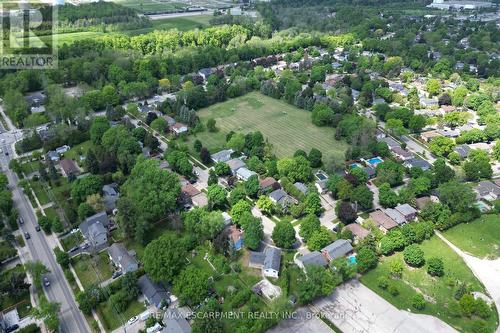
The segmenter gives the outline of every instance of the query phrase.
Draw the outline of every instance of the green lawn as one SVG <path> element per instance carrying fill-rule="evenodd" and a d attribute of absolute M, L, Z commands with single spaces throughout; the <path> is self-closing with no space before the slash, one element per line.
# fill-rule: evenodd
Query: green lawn
<path fill-rule="evenodd" d="M 498 215 L 492 214 L 490 215 L 484 215 L 477 219 L 469 223 L 460 224 L 451 228 L 443 233 L 446 238 L 458 247 L 464 251 L 481 258 L 485 257 L 493 259 L 494 258 L 500 257 L 500 219 Z"/>
<path fill-rule="evenodd" d="M 126 7 L 132 8 L 145 13 L 150 12 L 165 11 L 172 11 L 178 9 L 182 9 L 188 5 L 179 1 L 170 1 L 160 0 L 156 1 L 152 0 L 143 0 L 139 1 L 133 0 L 115 0 L 116 3 L 122 5 Z"/>
<path fill-rule="evenodd" d="M 327 165 L 335 160 L 344 160 L 344 154 L 349 144 L 334 139 L 335 130 L 328 127 L 318 127 L 311 123 L 311 113 L 293 106 L 281 100 L 274 99 L 256 92 L 252 92 L 247 95 L 223 102 L 198 111 L 198 115 L 204 124 L 210 118 L 214 118 L 217 122 L 216 127 L 220 130 L 215 133 L 205 131 L 189 138 L 189 145 L 192 150 L 194 139 L 199 139 L 212 153 L 224 148 L 226 134 L 231 131 L 247 133 L 259 130 L 273 146 L 274 151 L 279 157 L 292 156 L 297 149 L 302 149 L 307 152 L 312 148 L 316 148 L 323 152 L 323 160 Z"/>
<path fill-rule="evenodd" d="M 472 320 L 464 317 L 453 317 L 447 307 L 454 298 L 456 281 L 466 282 L 473 291 L 485 292 L 484 288 L 459 256 L 441 240 L 437 236 L 433 236 L 430 240 L 426 240 L 420 245 L 425 254 L 426 259 L 435 256 L 440 257 L 444 263 L 445 273 L 444 277 L 432 277 L 426 273 L 426 266 L 419 268 L 411 268 L 404 263 L 402 251 L 389 257 L 382 257 L 377 268 L 367 273 L 361 278 L 361 282 L 380 295 L 399 309 L 412 309 L 410 298 L 419 291 L 427 298 L 426 306 L 423 311 L 412 311 L 436 316 L 462 332 L 471 332 Z M 391 281 L 399 290 L 399 296 L 393 296 L 386 290 L 381 289 L 378 285 L 377 280 L 380 276 L 390 276 L 390 264 L 394 261 L 399 261 L 403 263 L 404 271 L 401 279 L 391 279 Z M 496 312 L 487 320 L 488 332 L 493 332 L 496 325 L 497 317 Z"/>
<path fill-rule="evenodd" d="M 25 162 L 21 164 L 21 169 L 24 174 L 27 175 L 33 172 L 38 171 L 41 164 L 41 162 L 39 161 L 32 161 L 30 162 Z"/>
<path fill-rule="evenodd" d="M 62 246 L 65 251 L 68 251 L 75 246 L 78 245 L 83 242 L 83 237 L 81 233 L 77 232 L 78 233 L 70 234 L 65 237 L 60 239 L 60 242 Z"/>
<path fill-rule="evenodd" d="M 82 143 L 75 146 L 71 147 L 71 149 L 65 153 L 64 154 L 64 158 L 74 159 L 78 164 L 80 160 L 80 155 L 85 155 L 90 147 L 92 146 L 91 141 L 86 141 Z"/>
<path fill-rule="evenodd" d="M 44 205 L 52 201 L 50 199 L 49 197 L 47 188 L 42 184 L 40 180 L 34 181 L 36 180 L 29 180 L 30 184 L 37 198 L 41 205 Z"/>
<path fill-rule="evenodd" d="M 24 318 L 30 314 L 32 308 L 31 304 L 29 291 L 25 290 L 25 291 L 15 297 L 9 293 L 5 294 L 0 300 L 0 311 L 7 312 L 11 310 L 16 307 L 20 318 Z M 17 265 L 17 266 L 13 268 L 2 273 L 7 274 L 8 271 L 14 271 L 23 272 L 25 268 L 21 265 Z"/>
<path fill-rule="evenodd" d="M 53 219 L 59 216 L 56 210 L 52 207 L 47 207 L 49 208 L 45 208 L 44 211 L 45 214 L 48 218 Z"/>
<path fill-rule="evenodd" d="M 92 258 L 88 255 L 81 255 L 71 260 L 75 270 L 82 284 L 85 288 L 92 284 L 97 283 L 103 282 L 111 278 L 112 273 L 112 269 L 107 252 L 102 252 Z"/>
<path fill-rule="evenodd" d="M 97 308 L 97 311 L 101 320 L 107 331 L 111 331 L 119 327 L 127 322 L 130 318 L 139 314 L 146 310 L 146 309 L 143 303 L 136 300 L 130 303 L 128 307 L 123 313 L 117 314 L 115 310 L 111 306 L 109 301 L 99 304 Z"/>
<path fill-rule="evenodd" d="M 0 243 L 0 262 L 15 256 L 17 255 L 17 251 L 9 242 L 1 240 Z"/>

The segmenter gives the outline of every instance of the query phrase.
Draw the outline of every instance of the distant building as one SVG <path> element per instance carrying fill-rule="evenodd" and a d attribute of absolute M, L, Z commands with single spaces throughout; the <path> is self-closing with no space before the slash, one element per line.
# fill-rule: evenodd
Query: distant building
<path fill-rule="evenodd" d="M 89 245 L 95 248 L 99 248 L 107 244 L 107 229 L 109 225 L 109 221 L 106 212 L 101 212 L 87 218 L 80 224 L 79 228 L 84 238 L 88 241 Z"/>
<path fill-rule="evenodd" d="M 378 210 L 369 214 L 369 218 L 375 223 L 382 232 L 386 233 L 390 230 L 398 226 L 399 225 L 384 212 L 380 210 Z"/>
<path fill-rule="evenodd" d="M 353 248 L 350 241 L 343 239 L 339 239 L 322 249 L 321 251 L 329 261 L 333 260 L 340 257 L 345 256 L 353 251 Z"/>
<path fill-rule="evenodd" d="M 294 182 L 294 187 L 302 193 L 303 195 L 307 195 L 308 191 L 308 187 L 304 184 L 300 182 L 296 182 L 295 184 Z"/>
<path fill-rule="evenodd" d="M 71 175 L 75 176 L 80 173 L 80 170 L 76 164 L 72 159 L 64 159 L 60 161 L 60 165 L 62 172 L 65 177 L 70 177 Z"/>
<path fill-rule="evenodd" d="M 322 253 L 318 251 L 314 251 L 310 253 L 297 258 L 295 261 L 298 266 L 303 270 L 306 271 L 308 266 L 321 266 L 325 267 L 328 265 L 328 261 Z"/>
<path fill-rule="evenodd" d="M 345 226 L 345 229 L 350 230 L 353 235 L 356 241 L 358 241 L 362 240 L 367 237 L 370 233 L 370 231 L 364 228 L 360 225 L 356 223 L 352 223 Z"/>
<path fill-rule="evenodd" d="M 154 305 L 158 309 L 160 309 L 167 304 L 164 304 L 169 301 L 169 294 L 165 287 L 160 283 L 153 282 L 147 274 L 143 274 L 138 280 L 138 285 L 142 293 L 146 299 L 149 304 Z"/>
<path fill-rule="evenodd" d="M 227 150 L 223 150 L 211 155 L 211 158 L 214 163 L 219 163 L 228 161 L 231 159 L 231 155 L 234 151 L 231 149 L 225 149 Z"/>
<path fill-rule="evenodd" d="M 403 165 L 408 168 L 419 168 L 425 171 L 429 170 L 431 168 L 431 164 L 427 161 L 419 157 L 414 157 L 404 161 Z"/>
<path fill-rule="evenodd" d="M 271 200 L 273 203 L 281 205 L 283 207 L 287 207 L 291 205 L 292 204 L 296 204 L 297 200 L 289 195 L 283 190 L 279 189 L 272 192 L 268 195 Z"/>
<path fill-rule="evenodd" d="M 267 246 L 263 252 L 256 252 L 250 251 L 249 266 L 254 268 L 258 268 L 262 270 L 263 275 L 269 277 L 278 278 L 280 269 L 282 251 L 278 248 Z"/>
<path fill-rule="evenodd" d="M 259 180 L 260 190 L 264 192 L 271 191 L 281 188 L 281 185 L 272 177 L 267 177 L 263 179 Z"/>
<path fill-rule="evenodd" d="M 258 174 L 253 171 L 252 171 L 245 167 L 240 167 L 236 172 L 236 176 L 239 180 L 246 181 L 251 177 L 256 175 Z"/>
<path fill-rule="evenodd" d="M 471 150 L 469 146 L 465 144 L 461 144 L 463 145 L 456 146 L 453 150 L 458 153 L 461 157 L 463 159 L 467 158 L 468 155 L 470 150 Z"/>
<path fill-rule="evenodd" d="M 234 158 L 225 162 L 229 167 L 231 171 L 232 175 L 236 175 L 237 170 L 241 168 L 246 166 L 245 162 L 238 158 Z"/>
<path fill-rule="evenodd" d="M 416 218 L 417 212 L 417 210 L 408 204 L 404 203 L 406 204 L 401 204 L 397 205 L 394 209 L 398 211 L 401 215 L 403 215 L 406 221 L 408 222 Z"/>
<path fill-rule="evenodd" d="M 496 200 L 500 198 L 500 188 L 497 184 L 490 181 L 482 181 L 473 189 L 476 193 L 476 198 L 479 200 L 483 199 L 488 201 L 492 201 Z"/>
<path fill-rule="evenodd" d="M 170 307 L 165 313 L 163 317 L 163 321 L 164 327 L 160 333 L 191 333 L 192 330 L 190 325 L 185 316 L 182 315 L 178 308 Z"/>
<path fill-rule="evenodd" d="M 64 145 L 55 149 L 56 153 L 59 153 L 57 154 L 61 155 L 65 153 L 70 150 L 70 146 L 66 145 Z"/>
<path fill-rule="evenodd" d="M 107 212 L 112 212 L 115 208 L 116 210 L 116 204 L 119 197 L 118 186 L 116 183 L 110 183 L 112 184 L 107 184 L 103 186 L 102 190 L 103 196 L 103 201 Z"/>
<path fill-rule="evenodd" d="M 169 127 L 170 131 L 174 133 L 175 135 L 179 135 L 188 131 L 188 126 L 184 124 L 180 123 L 175 123 L 175 124 Z"/>

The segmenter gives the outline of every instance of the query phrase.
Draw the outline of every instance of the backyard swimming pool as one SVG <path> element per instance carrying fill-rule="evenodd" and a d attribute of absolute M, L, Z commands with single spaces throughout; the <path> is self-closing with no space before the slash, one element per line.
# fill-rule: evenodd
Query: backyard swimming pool
<path fill-rule="evenodd" d="M 374 167 L 380 163 L 384 162 L 383 161 L 383 159 L 377 156 L 378 157 L 374 157 L 367 160 L 367 162 L 369 165 Z"/>
<path fill-rule="evenodd" d="M 352 255 L 348 257 L 348 260 L 350 264 L 355 264 L 357 263 L 356 256 L 354 255 Z"/>

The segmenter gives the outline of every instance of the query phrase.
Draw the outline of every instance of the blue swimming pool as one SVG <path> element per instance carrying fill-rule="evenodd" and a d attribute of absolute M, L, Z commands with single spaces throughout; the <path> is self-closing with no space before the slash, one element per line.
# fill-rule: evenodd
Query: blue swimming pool
<path fill-rule="evenodd" d="M 372 166 L 376 166 L 378 164 L 383 162 L 383 159 L 379 157 L 374 157 L 372 158 L 368 160 L 367 159 L 367 163 L 371 165 Z"/>
<path fill-rule="evenodd" d="M 358 163 L 352 163 L 351 165 L 350 163 L 350 168 L 352 169 L 357 168 L 361 168 L 362 166 Z"/>
<path fill-rule="evenodd" d="M 352 255 L 348 257 L 348 260 L 350 264 L 355 264 L 357 263 L 356 256 Z"/>

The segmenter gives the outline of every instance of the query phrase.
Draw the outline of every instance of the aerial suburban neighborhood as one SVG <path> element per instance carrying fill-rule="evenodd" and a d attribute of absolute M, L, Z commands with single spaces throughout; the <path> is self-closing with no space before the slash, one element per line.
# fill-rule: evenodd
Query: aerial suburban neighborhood
<path fill-rule="evenodd" d="M 0 332 L 122 333 L 357 332 L 499 333 L 500 298 L 500 14 L 499 1 L 395 0 L 219 0 L 55 1 L 0 5 L 4 32 L 0 52 Z M 29 33 L 15 22 L 30 20 Z"/>

